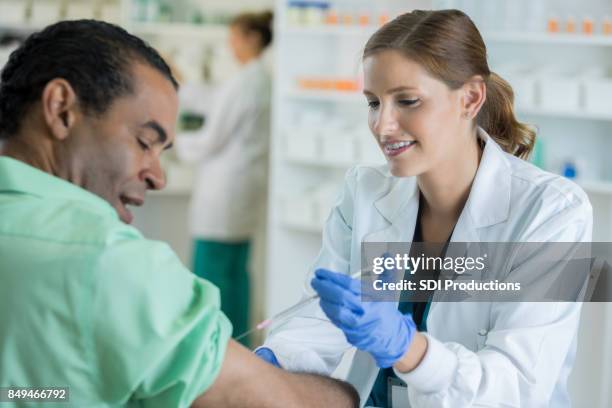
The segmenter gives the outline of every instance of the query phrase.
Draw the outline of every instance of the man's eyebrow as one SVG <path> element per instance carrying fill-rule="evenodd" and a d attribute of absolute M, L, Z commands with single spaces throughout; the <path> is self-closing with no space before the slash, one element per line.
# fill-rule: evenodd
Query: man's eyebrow
<path fill-rule="evenodd" d="M 140 127 L 145 128 L 149 128 L 153 130 L 157 133 L 158 137 L 158 142 L 162 144 L 164 144 L 166 141 L 168 137 L 166 132 L 161 125 L 157 122 L 153 120 L 152 120 L 145 123 Z"/>

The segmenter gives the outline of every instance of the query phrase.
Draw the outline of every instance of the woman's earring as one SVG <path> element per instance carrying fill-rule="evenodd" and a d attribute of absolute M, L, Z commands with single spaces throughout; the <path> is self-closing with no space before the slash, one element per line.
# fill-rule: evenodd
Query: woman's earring
<path fill-rule="evenodd" d="M 469 119 L 470 115 L 469 112 L 465 112 L 464 111 L 463 116 L 465 119 Z"/>

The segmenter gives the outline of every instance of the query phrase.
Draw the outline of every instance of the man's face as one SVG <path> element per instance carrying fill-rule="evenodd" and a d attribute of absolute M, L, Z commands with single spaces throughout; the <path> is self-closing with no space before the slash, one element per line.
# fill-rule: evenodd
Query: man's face
<path fill-rule="evenodd" d="M 81 120 L 77 121 L 71 131 L 70 156 L 67 161 L 71 163 L 70 175 L 82 187 L 108 201 L 117 211 L 121 220 L 126 223 L 132 223 L 133 217 L 126 205 L 143 205 L 146 189 L 162 189 L 165 185 L 165 176 L 160 164 L 160 154 L 171 146 L 175 137 L 175 125 L 177 117 L 178 99 L 176 91 L 169 80 L 155 69 L 143 64 L 134 64 L 133 69 L 134 93 L 116 99 L 105 113 L 99 116 L 89 115 L 80 116 Z"/>

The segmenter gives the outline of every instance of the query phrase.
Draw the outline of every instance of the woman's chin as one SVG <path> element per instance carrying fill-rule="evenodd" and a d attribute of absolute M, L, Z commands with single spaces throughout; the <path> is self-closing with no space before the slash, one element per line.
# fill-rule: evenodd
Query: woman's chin
<path fill-rule="evenodd" d="M 412 166 L 405 166 L 399 165 L 396 163 L 389 162 L 389 169 L 391 174 L 395 177 L 410 177 L 418 175 L 419 172 Z"/>

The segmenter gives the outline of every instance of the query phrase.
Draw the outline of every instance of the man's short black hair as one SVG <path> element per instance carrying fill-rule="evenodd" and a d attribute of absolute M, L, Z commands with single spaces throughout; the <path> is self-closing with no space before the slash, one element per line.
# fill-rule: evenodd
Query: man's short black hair
<path fill-rule="evenodd" d="M 178 85 L 169 67 L 157 51 L 142 40 L 115 25 L 95 20 L 76 20 L 59 22 L 29 36 L 21 46 L 12 53 L 0 76 L 0 139 L 5 139 L 18 132 L 27 109 L 40 98 L 45 85 L 54 78 L 62 78 L 69 82 L 75 91 L 82 109 L 88 114 L 103 114 L 116 98 L 133 92 L 132 63 L 137 62 L 145 63 L 156 69 L 178 89 Z"/>

